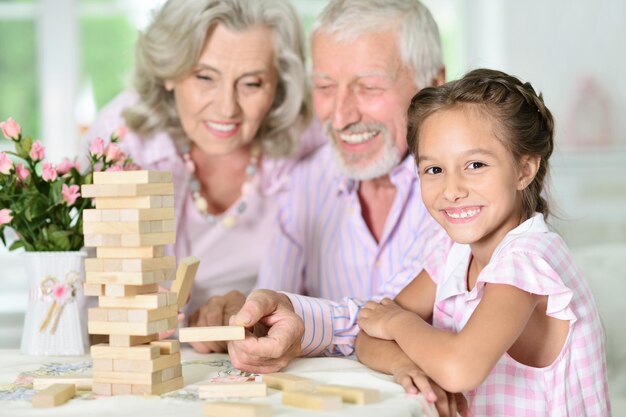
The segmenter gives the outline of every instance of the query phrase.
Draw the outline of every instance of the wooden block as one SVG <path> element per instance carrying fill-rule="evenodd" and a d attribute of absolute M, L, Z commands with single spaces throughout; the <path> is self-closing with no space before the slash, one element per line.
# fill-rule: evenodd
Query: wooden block
<path fill-rule="evenodd" d="M 313 388 L 313 380 L 288 373 L 277 372 L 279 373 L 269 373 L 263 375 L 263 380 L 267 385 L 268 387 L 280 390 L 290 390 L 311 391 Z"/>
<path fill-rule="evenodd" d="M 349 386 L 325 384 L 316 386 L 316 391 L 322 393 L 329 394 L 333 394 L 341 396 L 344 402 L 353 404 L 362 405 L 380 401 L 380 394 L 378 390 L 353 387 Z"/>
<path fill-rule="evenodd" d="M 116 235 L 121 234 L 142 233 L 148 233 L 153 232 L 152 227 L 152 221 L 144 221 L 140 222 L 83 222 L 83 234 L 109 234 Z M 154 232 L 160 232 L 163 230 L 157 230 Z"/>
<path fill-rule="evenodd" d="M 39 408 L 48 407 L 54 407 L 63 404 L 75 396 L 76 392 L 76 388 L 74 384 L 53 384 L 47 388 L 36 393 L 32 398 L 33 407 Z"/>
<path fill-rule="evenodd" d="M 93 384 L 92 390 L 93 394 L 97 395 L 106 396 L 111 396 L 112 394 L 112 384 L 107 383 L 95 382 Z"/>
<path fill-rule="evenodd" d="M 163 369 L 161 372 L 161 382 L 165 382 L 169 380 L 177 378 L 182 376 L 182 366 L 180 363 L 178 364 L 168 368 Z"/>
<path fill-rule="evenodd" d="M 84 283 L 83 286 L 83 291 L 85 296 L 98 296 L 103 295 L 105 294 L 104 290 L 104 286 L 102 284 L 90 283 Z"/>
<path fill-rule="evenodd" d="M 176 260 L 174 256 L 162 256 L 164 257 L 127 259 L 121 258 L 90 258 L 85 260 L 85 272 L 132 272 L 153 271 L 167 269 L 176 269 Z"/>
<path fill-rule="evenodd" d="M 161 383 L 149 385 L 143 384 L 133 384 L 132 389 L 132 393 L 136 395 L 159 395 L 168 392 L 183 388 L 184 384 L 183 376 L 182 376 Z"/>
<path fill-rule="evenodd" d="M 106 309 L 98 308 L 89 308 L 88 311 L 88 320 L 89 322 L 94 321 L 108 321 L 108 312 Z"/>
<path fill-rule="evenodd" d="M 110 259 L 111 258 L 129 259 L 144 258 L 155 258 L 164 256 L 164 246 L 147 246 L 145 247 L 126 248 L 112 247 L 99 247 L 96 249 L 97 257 Z"/>
<path fill-rule="evenodd" d="M 94 370 L 93 375 L 94 381 L 113 384 L 144 384 L 151 385 L 161 383 L 161 371 L 149 373 L 122 372 L 118 371 L 102 371 Z"/>
<path fill-rule="evenodd" d="M 173 269 L 165 269 L 164 270 L 137 272 L 99 272 L 89 271 L 85 273 L 85 282 L 92 284 L 123 285 L 135 285 L 140 286 L 158 283 L 166 281 L 172 277 L 173 273 Z"/>
<path fill-rule="evenodd" d="M 270 417 L 272 414 L 272 407 L 267 404 L 259 404 L 239 402 L 231 402 L 220 401 L 216 402 L 205 402 L 203 408 L 204 417 L 222 417 L 226 416 L 241 417 Z"/>
<path fill-rule="evenodd" d="M 173 207 L 173 196 L 140 196 L 138 197 L 99 197 L 95 199 L 95 203 L 96 209 L 143 209 L 164 208 Z"/>
<path fill-rule="evenodd" d="M 178 309 L 176 305 L 171 305 L 156 309 L 136 309 L 128 310 L 128 322 L 146 322 L 159 320 L 164 319 L 177 318 L 178 314 Z"/>
<path fill-rule="evenodd" d="M 179 352 L 167 355 L 161 355 L 159 358 L 143 360 L 121 359 L 113 359 L 112 368 L 113 371 L 150 373 L 182 365 L 181 364 L 181 356 Z"/>
<path fill-rule="evenodd" d="M 177 322 L 166 319 L 156 321 L 143 323 L 139 322 L 108 322 L 88 321 L 88 332 L 91 334 L 126 335 L 137 336 L 147 336 L 156 333 L 165 331 L 175 327 Z"/>
<path fill-rule="evenodd" d="M 93 371 L 113 371 L 113 359 L 92 359 L 92 367 Z"/>
<path fill-rule="evenodd" d="M 245 338 L 245 328 L 242 326 L 211 326 L 209 327 L 187 327 L 179 329 L 179 341 L 184 342 L 213 341 L 219 341 L 242 340 Z"/>
<path fill-rule="evenodd" d="M 102 218 L 102 214 L 103 210 L 91 209 L 84 209 L 83 211 L 82 218 L 83 222 L 99 222 L 103 221 Z M 119 214 L 119 211 L 115 210 L 114 211 Z M 117 220 L 111 220 L 114 221 L 119 221 L 119 219 L 115 219 Z"/>
<path fill-rule="evenodd" d="M 109 335 L 109 345 L 116 347 L 128 347 L 142 345 L 149 343 L 153 341 L 158 340 L 158 334 L 151 334 L 153 335 L 144 336 L 122 335 Z"/>
<path fill-rule="evenodd" d="M 173 207 L 168 207 L 166 208 L 142 209 L 120 209 L 119 211 L 120 221 L 142 221 L 165 220 L 175 220 L 175 212 Z"/>
<path fill-rule="evenodd" d="M 262 382 L 249 381 L 247 382 L 231 382 L 199 384 L 198 387 L 198 397 L 204 399 L 226 398 L 241 397 L 263 397 L 267 396 L 267 388 L 266 384 Z"/>
<path fill-rule="evenodd" d="M 107 321 L 110 322 L 128 322 L 128 311 L 130 310 L 124 309 L 109 309 L 108 312 L 108 316 Z"/>
<path fill-rule="evenodd" d="M 152 360 L 160 357 L 160 353 L 159 346 L 146 345 L 142 346 L 121 347 L 105 345 L 101 344 L 102 345 L 95 345 L 91 347 L 91 354 L 92 358 L 97 359 L 103 358 L 106 359 L 118 359 L 141 360 Z"/>
<path fill-rule="evenodd" d="M 167 293 L 157 293 L 155 294 L 144 294 L 128 297 L 110 297 L 102 296 L 98 297 L 100 306 L 106 308 L 117 308 L 140 309 L 155 309 L 169 305 L 175 304 L 176 299 Z"/>
<path fill-rule="evenodd" d="M 282 392 L 282 404 L 302 408 L 317 410 L 339 410 L 342 406 L 342 400 L 341 396 L 328 394 L 308 392 L 309 391 L 291 391 L 287 390 Z"/>
<path fill-rule="evenodd" d="M 94 172 L 93 179 L 93 184 L 139 184 L 158 183 L 171 182 L 172 180 L 171 172 L 160 171 L 140 170 L 138 171 L 96 172 Z"/>
<path fill-rule="evenodd" d="M 91 375 L 87 376 L 81 375 L 79 376 L 66 375 L 62 376 L 53 376 L 33 377 L 33 389 L 38 391 L 43 390 L 55 384 L 73 384 L 76 388 L 76 390 L 91 390 L 92 388 L 93 379 Z"/>
<path fill-rule="evenodd" d="M 104 294 L 100 294 L 103 295 L 113 297 L 126 297 L 138 295 L 155 293 L 159 291 L 159 287 L 157 283 L 152 284 L 138 285 L 110 284 L 104 285 Z"/>
<path fill-rule="evenodd" d="M 180 342 L 177 340 L 160 340 L 149 343 L 154 347 L 158 347 L 161 355 L 167 355 L 179 352 L 180 350 Z"/>
<path fill-rule="evenodd" d="M 200 261 L 195 257 L 192 256 L 182 259 L 177 270 L 175 279 L 171 287 L 171 291 L 177 294 L 177 304 L 179 308 L 182 308 L 187 302 Z"/>
<path fill-rule="evenodd" d="M 162 233 L 125 234 L 115 234 L 111 235 L 105 234 L 84 234 L 84 245 L 87 247 L 127 247 L 150 246 L 163 245 L 175 243 L 176 237 L 175 232 L 166 232 Z"/>
<path fill-rule="evenodd" d="M 111 387 L 112 395 L 132 395 L 132 385 L 130 384 L 111 384 Z"/>
<path fill-rule="evenodd" d="M 81 193 L 83 198 L 105 197 L 107 198 L 128 197 L 151 196 L 173 195 L 173 183 L 168 182 L 166 183 L 140 184 L 86 184 L 81 186 Z"/>

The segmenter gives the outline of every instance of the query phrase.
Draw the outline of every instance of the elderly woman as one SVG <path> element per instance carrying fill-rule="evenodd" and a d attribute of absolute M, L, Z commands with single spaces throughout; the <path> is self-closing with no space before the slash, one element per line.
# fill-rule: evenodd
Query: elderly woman
<path fill-rule="evenodd" d="M 325 139 L 317 123 L 310 124 L 310 94 L 305 73 L 303 33 L 297 16 L 288 0 L 169 0 L 155 16 L 153 21 L 137 41 L 134 91 L 121 94 L 104 108 L 85 138 L 105 137 L 124 124 L 129 129 L 120 146 L 143 168 L 172 172 L 175 191 L 176 237 L 174 252 L 178 259 L 192 255 L 201 260 L 187 312 L 193 312 L 211 296 L 237 290 L 246 293 L 254 286 L 260 263 L 271 233 L 276 226 L 277 195 L 285 189 L 289 173 L 295 163 L 320 145 Z"/>

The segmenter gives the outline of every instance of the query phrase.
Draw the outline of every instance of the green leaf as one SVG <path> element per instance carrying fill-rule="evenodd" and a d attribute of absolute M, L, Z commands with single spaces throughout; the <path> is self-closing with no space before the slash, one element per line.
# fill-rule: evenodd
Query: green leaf
<path fill-rule="evenodd" d="M 12 251 L 26 246 L 22 240 L 17 240 L 13 242 L 9 248 L 9 251 Z"/>
<path fill-rule="evenodd" d="M 49 241 L 54 248 L 55 246 L 55 250 L 62 251 L 66 251 L 70 250 L 71 245 L 68 236 L 69 232 L 58 230 L 49 233 Z"/>

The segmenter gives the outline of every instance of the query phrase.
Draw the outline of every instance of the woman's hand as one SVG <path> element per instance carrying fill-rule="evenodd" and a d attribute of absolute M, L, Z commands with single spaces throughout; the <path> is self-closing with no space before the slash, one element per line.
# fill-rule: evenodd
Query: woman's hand
<path fill-rule="evenodd" d="M 394 340 L 391 329 L 392 320 L 403 314 L 408 312 L 401 307 L 392 300 L 385 298 L 379 303 L 370 301 L 365 304 L 359 312 L 358 321 L 359 327 L 370 336 L 386 340 Z"/>

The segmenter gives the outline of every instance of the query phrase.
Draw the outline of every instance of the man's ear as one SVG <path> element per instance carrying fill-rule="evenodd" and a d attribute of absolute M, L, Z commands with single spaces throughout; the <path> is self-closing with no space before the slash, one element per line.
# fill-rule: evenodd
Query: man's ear
<path fill-rule="evenodd" d="M 536 175 L 541 163 L 541 157 L 537 155 L 524 155 L 521 159 L 519 165 L 519 173 L 517 189 L 520 191 L 524 190 L 529 184 L 531 184 Z"/>
<path fill-rule="evenodd" d="M 445 83 L 446 70 L 444 65 L 439 70 L 434 78 L 433 78 L 431 86 L 436 87 L 436 86 L 440 86 Z"/>

